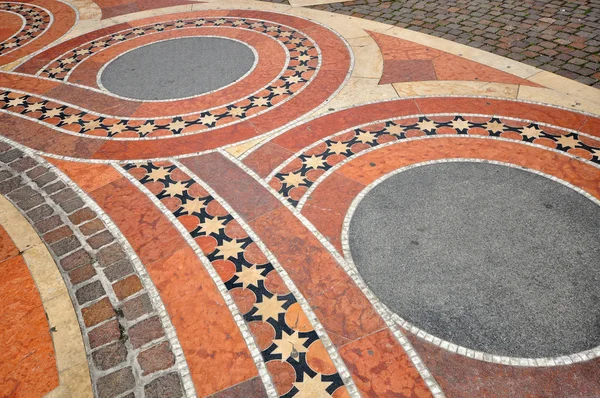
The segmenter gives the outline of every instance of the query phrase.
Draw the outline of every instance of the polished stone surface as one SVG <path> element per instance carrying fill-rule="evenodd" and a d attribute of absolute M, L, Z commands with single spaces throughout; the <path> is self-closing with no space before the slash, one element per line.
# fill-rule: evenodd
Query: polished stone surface
<path fill-rule="evenodd" d="M 352 219 L 349 233 L 352 256 L 360 273 L 374 293 L 398 315 L 433 335 L 465 347 L 491 353 L 519 357 L 543 357 L 574 353 L 597 346 L 600 342 L 599 324 L 600 308 L 600 207 L 572 189 L 539 175 L 515 168 L 492 164 L 452 162 L 418 167 L 394 175 L 371 190 L 360 203 Z"/>
<path fill-rule="evenodd" d="M 154 43 L 128 52 L 108 64 L 101 74 L 101 83 L 109 92 L 128 98 L 144 100 L 163 100 L 189 97 L 212 91 L 233 83 L 252 69 L 255 59 L 253 52 L 247 45 L 226 38 L 206 37 L 188 37 Z"/>

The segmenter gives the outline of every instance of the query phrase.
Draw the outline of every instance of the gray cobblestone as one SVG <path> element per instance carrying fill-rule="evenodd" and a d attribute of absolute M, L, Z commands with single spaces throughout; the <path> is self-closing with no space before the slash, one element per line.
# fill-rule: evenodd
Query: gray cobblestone
<path fill-rule="evenodd" d="M 400 1 L 378 0 L 358 0 L 317 5 L 312 8 L 369 19 L 440 37 L 481 49 L 550 71 L 595 87 L 600 86 L 600 52 L 600 1 L 540 0 L 491 0 L 412 0 Z M 531 45 L 553 51 L 535 50 L 522 51 Z M 287 0 L 263 0 L 276 3 L 289 4 Z M 587 66 L 577 69 L 567 66 L 574 64 Z M 541 53 L 548 58 L 539 58 Z"/>

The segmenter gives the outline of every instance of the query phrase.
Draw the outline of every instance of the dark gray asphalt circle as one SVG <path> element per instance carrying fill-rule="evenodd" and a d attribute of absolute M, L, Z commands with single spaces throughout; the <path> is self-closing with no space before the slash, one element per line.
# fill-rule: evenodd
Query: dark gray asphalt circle
<path fill-rule="evenodd" d="M 572 189 L 545 177 L 520 169 L 495 164 L 468 162 L 451 162 L 417 167 L 394 175 L 370 191 L 359 204 L 351 221 L 349 235 L 351 253 L 358 270 L 372 291 L 395 313 L 430 334 L 465 347 L 499 355 L 535 358 L 572 354 L 600 345 L 600 206 Z"/>
<path fill-rule="evenodd" d="M 190 97 L 218 89 L 235 81 L 247 73 L 253 66 L 255 59 L 253 51 L 247 45 L 226 38 L 208 37 L 186 37 L 157 42 L 128 52 L 109 63 L 103 71 L 100 77 L 102 85 L 110 92 L 128 98 L 143 100 L 164 100 Z"/>

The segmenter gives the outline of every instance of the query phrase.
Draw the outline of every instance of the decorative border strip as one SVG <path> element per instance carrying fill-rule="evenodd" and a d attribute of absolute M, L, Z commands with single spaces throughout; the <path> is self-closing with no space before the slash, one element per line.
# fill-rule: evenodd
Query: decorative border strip
<path fill-rule="evenodd" d="M 500 97 L 478 95 L 447 95 L 418 95 L 394 98 L 390 99 L 361 102 L 336 109 L 332 109 L 327 112 L 320 114 L 311 116 L 302 120 L 298 119 L 296 122 L 286 125 L 286 129 L 282 129 L 274 130 L 269 137 L 271 139 L 283 134 L 292 129 L 301 125 L 306 124 L 317 119 L 337 113 L 360 107 L 376 104 L 382 104 L 401 101 L 406 101 L 422 99 L 481 99 L 485 99 L 495 101 L 501 101 L 512 102 L 543 106 L 553 109 L 563 110 L 591 117 L 597 118 L 600 114 L 579 110 L 574 110 L 564 106 L 523 99 L 500 98 Z M 243 160 L 263 145 L 256 145 L 246 151 L 237 158 Z M 373 122 L 369 122 L 352 128 L 360 127 Z M 555 128 L 561 128 L 548 124 L 543 125 Z M 566 131 L 576 131 L 563 128 Z M 505 117 L 501 115 L 493 115 L 499 117 Z M 514 118 L 516 121 L 521 119 Z"/>
<path fill-rule="evenodd" d="M 0 43 L 0 56 L 5 56 L 20 48 L 25 46 L 45 34 L 50 28 L 54 21 L 54 17 L 52 13 L 46 9 L 40 6 L 28 3 L 16 2 L 2 2 L 0 5 L 0 11 L 10 12 L 19 15 L 24 21 L 24 23 L 19 31 L 6 40 Z M 27 30 L 24 29 L 29 26 Z"/>
<path fill-rule="evenodd" d="M 445 350 L 474 359 L 492 363 L 515 366 L 534 367 L 546 367 L 568 365 L 589 360 L 600 357 L 600 346 L 577 353 L 557 357 L 535 358 L 528 358 L 501 356 L 471 349 L 455 344 L 432 335 L 405 320 L 382 303 L 381 305 L 395 322 L 404 329 L 425 340 Z M 510 163 L 473 158 L 449 158 L 445 159 L 416 163 L 397 169 L 375 180 L 361 191 L 352 202 L 344 219 L 341 238 L 343 253 L 349 265 L 359 274 L 358 270 L 353 260 L 349 243 L 349 231 L 351 219 L 360 203 L 369 192 L 386 180 L 402 172 L 418 167 L 436 164 L 456 162 L 484 163 L 505 166 L 526 171 L 544 177 L 561 184 L 575 191 L 600 206 L 600 200 L 581 189 L 559 178 L 539 171 L 515 165 Z"/>
<path fill-rule="evenodd" d="M 516 139 L 508 139 L 512 142 L 532 143 L 539 138 L 544 138 L 556 142 L 556 148 L 544 147 L 550 149 L 554 149 L 563 154 L 574 156 L 567 152 L 570 149 L 580 149 L 590 152 L 592 159 L 588 160 L 576 157 L 582 161 L 600 168 L 600 147 L 593 147 L 582 142 L 579 138 L 580 134 L 592 140 L 600 142 L 598 138 L 582 133 L 569 131 L 568 134 L 557 136 L 546 132 L 538 127 L 543 124 L 520 119 L 476 114 L 436 114 L 432 115 L 414 115 L 397 118 L 391 118 L 375 121 L 362 125 L 364 127 L 385 123 L 385 128 L 375 131 L 353 127 L 331 135 L 313 143 L 297 152 L 271 172 L 267 179 L 270 183 L 276 180 L 281 181 L 281 187 L 278 192 L 301 210 L 309 196 L 320 182 L 330 175 L 333 169 L 366 151 L 394 143 L 408 141 L 417 138 L 444 137 L 474 137 L 507 139 L 501 137 L 502 133 L 513 132 L 519 134 L 523 142 Z M 308 188 L 297 202 L 289 196 L 291 190 L 297 187 L 304 187 Z M 283 173 L 281 171 L 292 162 L 298 159 L 304 164 L 297 170 Z M 323 143 L 328 145 L 324 152 L 310 156 L 305 153 Z M 331 155 L 345 155 L 345 159 L 333 165 L 327 164 L 326 159 Z M 472 128 L 485 129 L 490 136 L 469 135 L 468 132 Z M 306 174 L 312 170 L 325 170 L 322 174 L 312 182 Z M 350 140 L 332 141 L 333 138 L 346 134 L 352 131 L 356 134 Z M 516 127 L 505 124 L 502 120 L 511 120 L 529 124 L 525 127 Z M 456 134 L 437 134 L 437 128 L 454 128 Z M 472 122 L 464 119 L 462 116 L 488 118 L 487 122 Z M 414 130 L 424 132 L 424 136 L 407 138 L 406 133 Z M 350 150 L 352 146 L 361 143 L 371 147 L 354 152 Z M 447 122 L 435 122 L 430 119 L 438 116 L 454 118 Z M 419 122 L 406 125 L 401 124 L 402 120 L 419 118 Z M 383 137 L 383 144 L 377 141 Z"/>
<path fill-rule="evenodd" d="M 171 136 L 146 136 L 151 133 L 164 130 L 172 135 L 200 133 L 234 124 L 242 120 L 251 119 L 277 107 L 295 97 L 313 82 L 321 67 L 321 51 L 316 43 L 311 38 L 294 28 L 268 21 L 248 22 L 256 19 L 239 17 L 218 18 L 214 17 L 187 19 L 167 22 L 183 23 L 181 30 L 185 25 L 185 21 L 204 21 L 200 27 L 212 27 L 204 23 L 213 22 L 215 27 L 219 27 L 228 21 L 233 25 L 229 28 L 243 29 L 242 24 L 246 24 L 253 29 L 261 25 L 266 33 L 272 28 L 279 36 L 268 36 L 285 44 L 290 43 L 295 47 L 291 49 L 285 47 L 290 60 L 298 60 L 300 64 L 287 67 L 286 71 L 294 72 L 289 76 L 280 75 L 275 81 L 279 85 L 270 85 L 258 91 L 270 91 L 268 96 L 257 96 L 253 94 L 238 102 L 201 111 L 174 116 L 162 116 L 142 118 L 127 117 L 122 118 L 86 110 L 79 106 L 48 98 L 42 95 L 33 95 L 21 90 L 5 88 L 0 99 L 2 110 L 43 124 L 63 133 L 79 136 L 86 133 L 88 138 L 103 139 L 110 138 L 114 140 L 165 139 Z M 158 33 L 164 31 L 165 22 L 148 25 L 148 29 L 156 28 Z M 114 137 L 124 132 L 135 133 L 138 137 L 118 138 Z M 88 135 L 95 130 L 108 132 L 107 136 Z M 200 126 L 199 130 L 184 133 L 183 130 L 192 126 Z M 283 100 L 274 104 L 270 101 L 279 96 L 286 96 Z M 247 112 L 256 108 L 265 108 L 248 116 Z M 300 88 L 293 93 L 289 88 L 300 83 Z M 125 36 L 115 33 L 109 36 L 122 37 L 119 42 L 126 40 Z M 318 59 L 316 67 L 309 66 L 308 62 Z M 77 112 L 69 114 L 64 113 L 68 108 L 72 108 Z M 95 42 L 108 46 L 108 42 L 97 39 Z M 299 52 L 296 58 L 290 56 L 289 51 Z M 52 125 L 44 121 L 59 118 Z M 20 113 L 7 109 L 21 107 Z M 128 29 L 133 32 L 137 29 L 144 32 L 143 27 Z M 232 119 L 234 121 L 219 123 L 220 120 Z M 75 55 L 68 59 L 76 59 L 76 50 L 71 50 Z M 36 117 L 26 116 L 31 113 L 40 114 Z M 74 131 L 62 127 L 71 127 L 78 130 Z M 134 121 L 145 122 L 139 126 Z M 308 41 L 310 45 L 304 45 L 303 41 Z M 306 73 L 310 74 L 308 78 L 302 76 Z M 242 23 L 233 26 L 238 20 Z M 316 55 L 309 54 L 313 49 Z M 89 48 L 84 51 L 92 53 Z M 197 28 L 195 24 L 189 27 Z M 95 48 L 93 43 L 90 48 Z"/>
<path fill-rule="evenodd" d="M 308 229 L 352 279 L 371 303 L 377 312 L 385 322 L 387 326 L 402 347 L 435 398 L 443 398 L 445 395 L 435 379 L 409 341 L 402 332 L 386 310 L 375 296 L 370 291 L 362 279 L 337 251 L 333 246 L 317 229 L 312 223 L 285 199 L 284 199 L 271 187 L 252 170 L 227 152 L 221 149 L 217 151 L 243 170 L 264 188 L 280 201 L 280 203 L 296 216 L 301 223 Z"/>
<path fill-rule="evenodd" d="M 276 258 L 250 227 L 229 205 L 226 201 L 222 198 L 207 184 L 180 162 L 174 161 L 173 163 L 185 173 L 193 178 L 195 177 L 195 181 L 226 209 L 246 232 L 267 258 L 296 299 L 302 309 L 307 316 L 326 349 L 344 383 L 351 397 L 359 397 L 357 388 L 345 364 L 341 358 L 336 348 L 331 341 L 326 331 L 305 298 L 299 290 L 287 272 L 281 265 Z"/>
<path fill-rule="evenodd" d="M 156 391 L 169 384 L 173 388 L 186 388 L 186 397 L 195 397 L 186 362 L 167 314 L 150 280 L 143 272 L 143 267 L 111 220 L 102 212 L 94 202 L 56 168 L 26 149 L 20 150 L 5 144 L 6 140 L 2 139 L 0 143 L 1 174 L 0 191 L 20 209 L 40 235 L 58 264 L 76 312 L 85 345 L 95 392 L 102 396 L 117 396 L 128 391 Z"/>
<path fill-rule="evenodd" d="M 271 398 L 275 398 L 278 396 L 261 354 L 249 330 L 249 329 L 228 290 L 217 272 L 196 242 L 189 234 L 185 228 L 162 202 L 140 182 L 119 164 L 113 163 L 113 167 L 133 185 L 146 195 L 179 232 L 188 245 L 189 245 L 202 263 L 217 287 L 240 331 L 255 363 L 260 377 L 266 390 L 267 396 Z"/>

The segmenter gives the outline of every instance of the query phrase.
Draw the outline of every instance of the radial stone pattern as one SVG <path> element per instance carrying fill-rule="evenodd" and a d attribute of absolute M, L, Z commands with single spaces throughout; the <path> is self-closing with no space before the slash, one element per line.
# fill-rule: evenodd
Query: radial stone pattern
<path fill-rule="evenodd" d="M 355 264 L 369 286 L 394 312 L 427 332 L 456 344 L 481 351 L 502 355 L 531 358 L 566 355 L 590 349 L 600 344 L 598 325 L 600 288 L 600 206 L 572 189 L 542 176 L 512 167 L 490 164 L 452 162 L 423 166 L 404 171 L 387 179 L 368 193 L 358 206 L 350 224 L 350 245 Z"/>
<path fill-rule="evenodd" d="M 0 326 L 3 348 L 0 357 L 0 396 L 22 397 L 137 398 L 248 397 L 254 398 L 463 397 L 600 397 L 600 97 L 597 90 L 514 61 L 396 27 L 304 8 L 311 0 L 291 0 L 289 6 L 251 0 L 224 2 L 219 0 L 28 0 L 0 3 Z M 534 50 L 552 57 L 552 47 Z"/>

